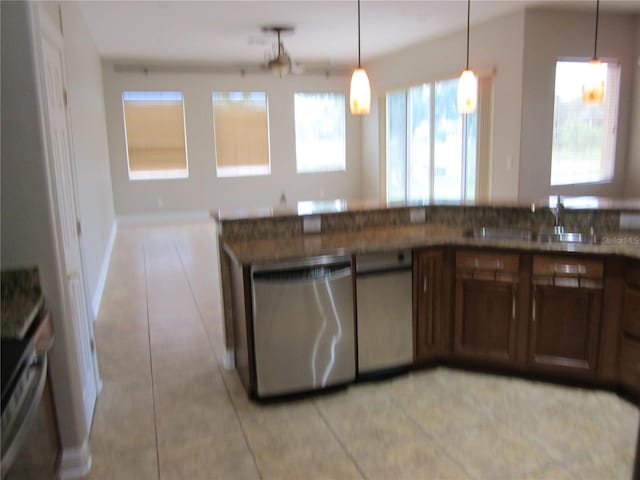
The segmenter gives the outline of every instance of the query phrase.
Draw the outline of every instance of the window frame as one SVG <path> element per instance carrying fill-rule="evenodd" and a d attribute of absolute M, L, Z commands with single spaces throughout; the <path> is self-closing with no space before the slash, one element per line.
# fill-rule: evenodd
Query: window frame
<path fill-rule="evenodd" d="M 446 199 L 435 199 L 435 141 L 436 84 L 457 80 L 457 76 L 447 78 L 439 78 L 401 88 L 392 89 L 385 92 L 383 102 L 385 109 L 381 119 L 385 126 L 384 131 L 385 178 L 383 184 L 383 198 L 387 203 L 436 202 L 446 203 L 453 201 Z M 428 84 L 430 90 L 429 107 L 429 175 L 428 195 L 421 200 L 411 197 L 411 188 L 410 169 L 411 165 L 410 152 L 411 148 L 410 97 L 411 90 Z M 461 137 L 461 161 L 460 196 L 457 201 L 462 203 L 478 198 L 485 175 L 482 154 L 482 146 L 481 123 L 490 121 L 490 93 L 493 76 L 488 74 L 479 78 L 479 86 L 478 107 L 475 115 L 477 119 L 475 147 L 475 180 L 472 194 L 467 188 L 468 162 L 469 158 L 468 151 L 468 134 L 470 115 L 462 114 Z M 389 124 L 389 111 L 388 104 L 389 94 L 403 92 L 405 97 L 404 179 L 404 199 L 389 199 L 389 144 L 388 140 Z"/>
<path fill-rule="evenodd" d="M 598 179 L 587 179 L 580 181 L 572 181 L 566 182 L 561 180 L 554 183 L 553 173 L 554 169 L 554 152 L 556 133 L 556 117 L 557 101 L 556 83 L 559 63 L 577 63 L 588 64 L 590 59 L 586 58 L 566 57 L 560 57 L 555 61 L 554 72 L 553 107 L 551 121 L 551 148 L 549 160 L 549 187 L 564 187 L 603 184 L 611 183 L 615 176 L 617 141 L 620 101 L 620 90 L 622 78 L 622 66 L 620 60 L 608 58 L 601 59 L 602 63 L 615 66 L 615 73 L 611 74 L 608 69 L 607 81 L 605 85 L 605 102 L 613 96 L 612 102 L 604 113 L 607 118 L 603 121 L 601 150 L 607 148 L 607 158 L 600 157 L 600 174 Z M 574 165 L 577 169 L 581 165 L 576 165 L 574 160 Z M 610 82 L 615 74 L 614 82 Z"/>
<path fill-rule="evenodd" d="M 294 142 L 296 166 L 296 174 L 318 174 L 327 173 L 346 172 L 347 168 L 347 139 L 346 128 L 347 118 L 346 111 L 347 105 L 345 92 L 327 91 L 300 91 L 294 93 L 293 100 L 294 138 Z M 341 142 L 340 155 L 341 162 L 338 168 L 333 167 L 320 169 L 301 169 L 300 152 L 298 145 L 299 139 L 298 126 L 296 114 L 296 97 L 304 95 L 324 95 L 337 97 L 340 101 L 341 105 L 340 112 L 340 117 L 341 132 L 339 141 Z"/>
<path fill-rule="evenodd" d="M 269 97 L 266 90 L 252 90 L 248 91 L 232 90 L 219 90 L 211 92 L 212 119 L 213 123 L 214 156 L 216 176 L 218 178 L 235 178 L 261 176 L 267 176 L 271 174 L 271 149 L 269 103 Z M 232 167 L 230 166 L 219 166 L 218 145 L 218 135 L 216 131 L 215 108 L 215 94 L 263 94 L 264 98 L 264 102 L 266 123 L 266 147 L 267 161 L 266 165 L 240 165 Z"/>
<path fill-rule="evenodd" d="M 189 159 L 187 137 L 186 115 L 185 96 L 183 91 L 179 90 L 123 90 L 121 93 L 121 98 L 123 125 L 125 145 L 125 152 L 127 163 L 128 181 L 178 180 L 189 178 Z M 181 103 L 182 115 L 182 123 L 184 147 L 184 169 L 176 169 L 140 170 L 141 171 L 132 170 L 129 145 L 129 133 L 127 127 L 126 101 L 144 101 L 146 96 L 148 101 L 157 101 L 167 100 L 158 97 L 171 95 L 172 94 L 178 96 Z M 128 94 L 134 97 L 139 95 L 141 98 L 137 99 L 133 98 L 127 99 Z"/>

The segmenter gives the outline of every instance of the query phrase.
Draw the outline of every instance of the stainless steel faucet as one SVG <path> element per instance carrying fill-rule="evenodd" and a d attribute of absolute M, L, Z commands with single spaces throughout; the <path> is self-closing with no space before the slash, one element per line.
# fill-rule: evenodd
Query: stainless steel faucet
<path fill-rule="evenodd" d="M 551 209 L 554 216 L 554 233 L 563 233 L 564 229 L 563 222 L 563 216 L 564 206 L 561 200 L 560 195 L 556 195 L 556 202 L 555 207 Z"/>

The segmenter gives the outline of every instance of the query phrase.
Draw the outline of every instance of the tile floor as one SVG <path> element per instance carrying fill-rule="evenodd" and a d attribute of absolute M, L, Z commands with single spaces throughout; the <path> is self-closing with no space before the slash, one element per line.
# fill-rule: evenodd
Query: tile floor
<path fill-rule="evenodd" d="M 336 392 L 299 400 L 264 405 L 256 404 L 247 399 L 236 373 L 224 369 L 214 226 L 208 223 L 171 226 L 121 227 L 116 239 L 101 310 L 95 326 L 103 388 L 97 404 L 90 441 L 94 464 L 88 479 L 360 479 L 630 479 L 638 419 L 638 409 L 612 394 L 442 368 L 419 371 L 382 382 L 358 384 Z"/>

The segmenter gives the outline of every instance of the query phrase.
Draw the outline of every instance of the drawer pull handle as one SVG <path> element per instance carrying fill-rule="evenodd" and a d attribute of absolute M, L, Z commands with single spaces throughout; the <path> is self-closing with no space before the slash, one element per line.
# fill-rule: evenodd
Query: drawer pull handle
<path fill-rule="evenodd" d="M 502 260 L 498 259 L 492 262 L 481 262 L 479 258 L 475 257 L 473 264 L 475 269 L 494 270 L 504 270 L 504 263 Z"/>
<path fill-rule="evenodd" d="M 425 293 L 426 295 L 427 289 L 427 276 L 425 273 L 423 281 L 423 293 Z"/>
<path fill-rule="evenodd" d="M 586 265 L 576 264 L 560 264 L 556 263 L 551 266 L 551 270 L 552 270 L 554 274 L 572 274 L 583 275 L 587 273 Z"/>

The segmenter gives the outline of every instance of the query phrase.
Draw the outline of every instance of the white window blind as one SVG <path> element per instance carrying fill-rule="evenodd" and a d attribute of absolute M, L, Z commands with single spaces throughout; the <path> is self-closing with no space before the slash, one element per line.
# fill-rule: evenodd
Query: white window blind
<path fill-rule="evenodd" d="M 126 91 L 122 94 L 129 178 L 135 180 L 173 178 L 186 178 L 188 174 L 183 99 L 181 92 Z"/>
<path fill-rule="evenodd" d="M 212 95 L 216 161 L 216 171 L 218 176 L 232 176 L 265 175 L 270 173 L 269 139 L 269 132 L 267 98 L 265 92 L 214 92 Z"/>

